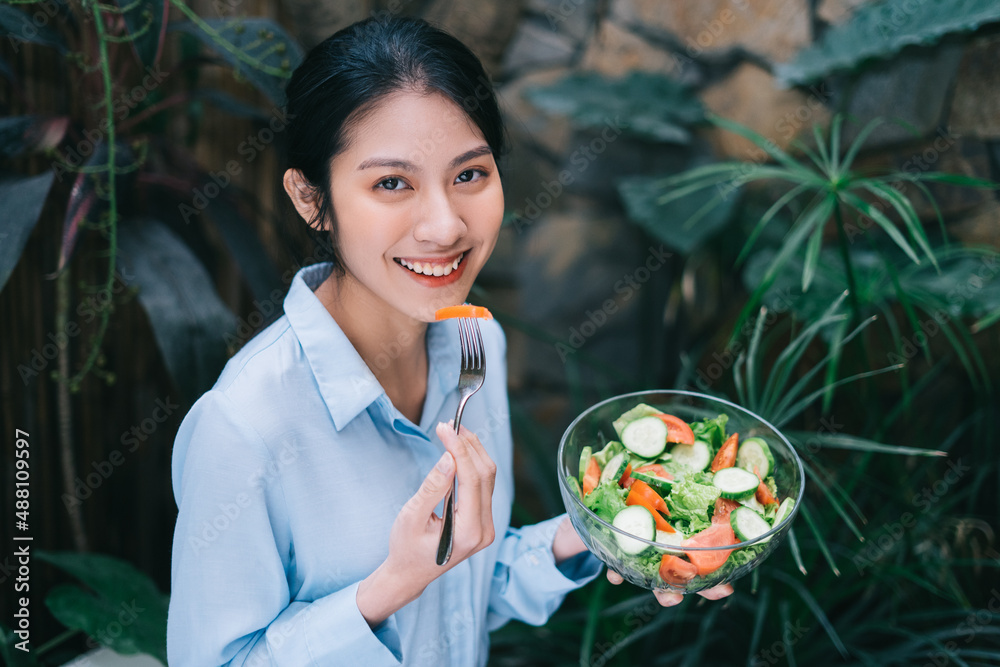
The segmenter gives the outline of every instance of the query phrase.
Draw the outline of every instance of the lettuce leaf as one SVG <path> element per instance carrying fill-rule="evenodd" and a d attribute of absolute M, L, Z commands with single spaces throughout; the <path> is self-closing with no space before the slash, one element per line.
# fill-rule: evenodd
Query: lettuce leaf
<path fill-rule="evenodd" d="M 615 441 L 610 441 L 601 450 L 593 454 L 594 458 L 596 459 L 602 470 L 610 460 L 612 458 L 619 453 L 627 451 L 622 443 Z"/>
<path fill-rule="evenodd" d="M 659 576 L 659 569 L 662 559 L 664 553 L 651 549 L 640 555 L 632 557 L 630 564 L 634 569 L 653 581 L 660 581 Z"/>
<path fill-rule="evenodd" d="M 696 439 L 706 441 L 713 449 L 713 453 L 718 451 L 726 437 L 726 432 L 725 428 L 728 421 L 728 415 L 721 414 L 713 419 L 707 419 L 690 424 Z"/>
<path fill-rule="evenodd" d="M 710 515 L 716 501 L 720 494 L 720 490 L 710 484 L 699 483 L 699 480 L 704 480 L 704 475 L 693 474 L 686 476 L 675 482 L 667 499 L 668 506 L 670 510 L 672 520 L 687 523 L 683 529 L 686 534 L 691 535 L 710 526 Z"/>
<path fill-rule="evenodd" d="M 617 485 L 617 481 L 610 481 L 599 485 L 583 499 L 587 507 L 602 519 L 610 523 L 619 512 L 626 507 L 625 500 L 626 491 Z"/>

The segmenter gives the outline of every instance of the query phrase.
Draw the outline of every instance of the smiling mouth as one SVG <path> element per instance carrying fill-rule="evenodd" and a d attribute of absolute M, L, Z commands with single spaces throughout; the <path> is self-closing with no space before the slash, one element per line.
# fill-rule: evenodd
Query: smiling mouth
<path fill-rule="evenodd" d="M 412 272 L 419 275 L 437 277 L 447 276 L 457 270 L 469 252 L 465 251 L 451 262 L 448 262 L 412 261 L 400 258 L 394 258 L 395 262 Z"/>

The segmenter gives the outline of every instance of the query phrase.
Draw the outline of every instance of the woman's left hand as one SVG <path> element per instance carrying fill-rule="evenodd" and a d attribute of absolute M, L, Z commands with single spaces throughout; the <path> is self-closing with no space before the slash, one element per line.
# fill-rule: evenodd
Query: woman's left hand
<path fill-rule="evenodd" d="M 679 604 L 684 598 L 682 594 L 664 590 L 653 590 L 654 595 L 661 606 L 668 607 Z M 697 594 L 711 600 L 718 600 L 731 595 L 734 591 L 733 587 L 729 584 L 723 584 L 700 592 Z M 621 584 L 624 580 L 622 576 L 609 568 L 607 571 L 607 578 L 611 583 L 616 585 Z"/>

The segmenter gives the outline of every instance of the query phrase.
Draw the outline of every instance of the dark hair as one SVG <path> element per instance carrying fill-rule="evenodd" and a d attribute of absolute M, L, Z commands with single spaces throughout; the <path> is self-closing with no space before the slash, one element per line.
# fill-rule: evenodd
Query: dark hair
<path fill-rule="evenodd" d="M 309 183 L 317 205 L 317 214 L 307 231 L 322 248 L 331 245 L 336 270 L 342 272 L 343 266 L 337 247 L 337 234 L 329 188 L 331 160 L 345 148 L 348 131 L 389 94 L 403 90 L 432 91 L 440 92 L 461 107 L 482 133 L 498 163 L 507 150 L 506 132 L 492 84 L 475 54 L 456 38 L 424 21 L 416 18 L 376 17 L 357 22 L 337 32 L 310 50 L 303 61 L 295 70 L 286 88 L 288 127 L 288 168 L 298 169 Z M 312 229 L 312 223 L 330 221 L 330 234 Z"/>

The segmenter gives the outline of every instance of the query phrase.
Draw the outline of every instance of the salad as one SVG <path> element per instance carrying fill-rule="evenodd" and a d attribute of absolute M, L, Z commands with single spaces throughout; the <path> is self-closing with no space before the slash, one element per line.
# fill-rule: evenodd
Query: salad
<path fill-rule="evenodd" d="M 773 475 L 774 459 L 765 440 L 756 436 L 740 440 L 738 433 L 726 434 L 727 415 L 690 423 L 643 403 L 622 414 L 613 424 L 618 440 L 607 443 L 599 452 L 583 446 L 577 476 L 567 475 L 567 484 L 593 513 L 627 535 L 611 530 L 622 561 L 654 581 L 682 587 L 712 573 L 713 579 L 754 559 L 765 547 L 770 537 L 742 548 L 705 551 L 685 550 L 685 547 L 722 547 L 756 539 L 788 519 L 795 502 L 790 496 L 782 500 Z M 644 539 L 663 547 L 650 546 Z"/>

